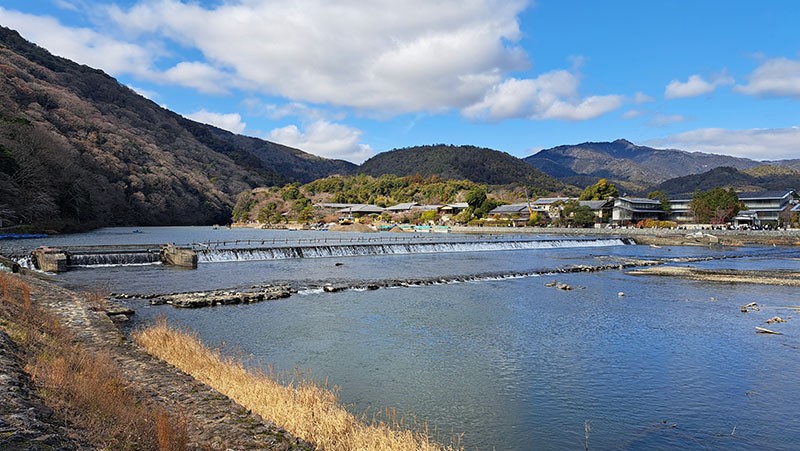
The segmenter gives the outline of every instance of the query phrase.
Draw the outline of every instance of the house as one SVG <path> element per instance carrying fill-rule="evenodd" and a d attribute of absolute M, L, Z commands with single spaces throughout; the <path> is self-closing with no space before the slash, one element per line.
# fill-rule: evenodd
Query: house
<path fill-rule="evenodd" d="M 464 202 L 459 203 L 447 204 L 441 207 L 440 210 L 442 212 L 449 215 L 454 215 L 459 213 L 464 210 L 465 210 L 469 207 L 468 203 Z"/>
<path fill-rule="evenodd" d="M 649 219 L 658 220 L 665 214 L 661 207 L 661 202 L 658 200 L 644 198 L 624 197 L 619 197 L 614 202 L 612 213 L 612 221 L 614 224 L 623 225 L 637 222 Z"/>
<path fill-rule="evenodd" d="M 531 202 L 531 206 L 532 210 L 546 213 L 551 218 L 556 218 L 560 217 L 560 213 L 563 208 L 563 204 L 571 200 L 578 200 L 567 197 L 542 197 Z"/>
<path fill-rule="evenodd" d="M 746 225 L 762 226 L 767 224 L 774 225 L 779 225 L 782 213 L 792 209 L 798 201 L 798 193 L 793 190 L 787 190 L 783 191 L 769 191 L 757 193 L 740 193 L 737 195 L 744 208 L 734 219 L 735 226 Z"/>
<path fill-rule="evenodd" d="M 388 212 L 393 214 L 398 213 L 402 213 L 410 211 L 413 208 L 418 206 L 419 204 L 415 202 L 411 202 L 407 203 L 400 203 L 383 209 Z"/>
<path fill-rule="evenodd" d="M 526 220 L 529 216 L 528 206 L 527 203 L 523 204 L 511 204 L 498 206 L 487 213 L 489 217 L 497 219 L 505 219 L 520 218 L 524 216 Z"/>
<path fill-rule="evenodd" d="M 383 213 L 384 209 L 375 205 L 361 204 L 353 204 L 340 210 L 337 213 L 345 215 L 348 217 L 356 217 L 367 216 L 373 214 L 378 214 Z"/>
<path fill-rule="evenodd" d="M 775 225 L 779 223 L 781 213 L 791 209 L 797 204 L 799 198 L 797 192 L 793 190 L 770 191 L 755 193 L 740 193 L 736 195 L 744 207 L 733 219 L 734 225 L 739 226 L 747 225 L 758 226 L 769 224 Z M 670 206 L 671 210 L 670 219 L 682 223 L 693 222 L 695 219 L 690 207 L 692 199 L 690 195 L 683 195 L 676 199 L 670 199 Z"/>
<path fill-rule="evenodd" d="M 692 200 L 691 196 L 679 196 L 679 199 L 669 199 L 670 211 L 669 219 L 679 223 L 686 223 L 694 221 L 694 216 L 692 210 L 691 212 L 690 204 Z"/>
<path fill-rule="evenodd" d="M 579 201 L 579 205 L 582 206 L 589 207 L 593 212 L 600 222 L 608 222 L 612 216 L 613 206 L 613 201 L 609 199 L 605 199 L 603 200 L 595 200 Z"/>

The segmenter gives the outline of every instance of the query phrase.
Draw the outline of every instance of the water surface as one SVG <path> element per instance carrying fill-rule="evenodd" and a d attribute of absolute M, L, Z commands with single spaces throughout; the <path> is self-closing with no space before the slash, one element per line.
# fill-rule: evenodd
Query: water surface
<path fill-rule="evenodd" d="M 271 365 L 277 372 L 301 370 L 339 387 L 341 399 L 355 412 L 374 412 L 388 406 L 426 420 L 447 440 L 452 432 L 462 433 L 465 448 L 486 450 L 583 449 L 586 423 L 590 423 L 589 449 L 796 449 L 800 440 L 800 378 L 800 318 L 785 306 L 798 305 L 797 288 L 735 284 L 713 284 L 652 276 L 634 276 L 616 270 L 593 273 L 557 274 L 532 277 L 336 293 L 309 292 L 280 301 L 186 311 L 134 301 L 136 324 L 145 325 L 161 314 L 198 332 L 205 341 L 251 358 L 251 364 Z M 608 247 L 375 256 L 202 264 L 196 271 L 157 266 L 80 269 L 56 276 L 60 283 L 75 288 L 101 284 L 114 291 L 143 293 L 244 286 L 285 281 L 300 284 L 446 276 L 541 270 L 577 264 L 598 264 L 626 257 L 648 258 L 713 257 L 718 259 L 695 264 L 707 267 L 751 269 L 798 269 L 798 251 L 787 248 L 722 248 L 616 246 Z M 196 234 L 199 240 L 221 231 L 186 229 L 143 229 L 150 239 Z M 775 326 L 784 336 L 756 335 L 754 328 L 776 314 L 790 320 Z M 553 278 L 573 286 L 571 292 L 543 286 Z M 763 307 L 759 312 L 741 313 L 738 306 L 754 301 Z M 113 240 L 130 237 L 114 228 L 98 234 Z M 222 231 L 226 233 L 258 236 L 259 231 Z M 83 235 L 69 239 L 90 240 L 98 237 Z"/>

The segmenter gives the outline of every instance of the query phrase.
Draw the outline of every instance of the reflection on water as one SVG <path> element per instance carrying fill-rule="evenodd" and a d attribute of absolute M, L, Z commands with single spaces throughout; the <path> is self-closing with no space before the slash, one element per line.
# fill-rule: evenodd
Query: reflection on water
<path fill-rule="evenodd" d="M 800 403 L 800 318 L 785 306 L 800 304 L 796 288 L 706 283 L 667 278 L 632 276 L 618 270 L 406 288 L 297 295 L 289 299 L 252 305 L 189 310 L 135 303 L 137 324 L 146 324 L 160 313 L 197 331 L 203 339 L 283 371 L 304 370 L 341 388 L 340 396 L 354 411 L 371 413 L 388 406 L 428 420 L 446 440 L 451 432 L 463 432 L 466 449 L 582 449 L 585 423 L 591 424 L 588 442 L 590 449 L 796 449 L 800 434 L 796 411 Z M 717 267 L 797 269 L 799 251 L 777 248 L 720 249 L 620 246 L 611 248 L 536 250 L 309 259 L 201 265 L 196 272 L 158 266 L 75 270 L 57 277 L 69 286 L 104 285 L 116 291 L 147 293 L 243 286 L 281 281 L 307 283 L 541 270 L 572 264 L 594 264 L 618 257 L 741 256 L 702 264 Z M 780 326 L 782 336 L 758 336 L 753 329 L 775 314 L 791 319 Z M 544 287 L 553 277 L 574 287 L 571 292 Z M 741 313 L 737 306 L 753 301 L 763 306 L 760 312 Z"/>

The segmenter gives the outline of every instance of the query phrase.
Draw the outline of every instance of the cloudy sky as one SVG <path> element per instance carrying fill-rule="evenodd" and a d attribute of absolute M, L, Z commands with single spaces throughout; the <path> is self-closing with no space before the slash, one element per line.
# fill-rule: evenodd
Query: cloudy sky
<path fill-rule="evenodd" d="M 0 24 L 60 56 L 101 69 L 148 98 L 187 117 L 236 132 L 286 144 L 319 155 L 359 163 L 377 153 L 394 148 L 437 143 L 478 145 L 523 157 L 552 146 L 624 138 L 642 145 L 735 155 L 757 159 L 800 158 L 800 2 L 793 0 L 750 1 L 738 0 L 609 1 L 573 0 L 216 0 L 2 0 Z"/>

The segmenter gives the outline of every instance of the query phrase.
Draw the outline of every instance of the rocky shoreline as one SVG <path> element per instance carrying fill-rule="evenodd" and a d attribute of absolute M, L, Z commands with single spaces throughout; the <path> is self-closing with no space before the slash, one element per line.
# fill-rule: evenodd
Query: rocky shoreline
<path fill-rule="evenodd" d="M 728 283 L 745 283 L 790 286 L 800 286 L 800 271 L 772 270 L 701 269 L 692 267 L 674 266 L 660 266 L 631 270 L 627 274 L 638 275 L 650 275 L 674 277 L 679 277 L 693 280 Z"/>
<path fill-rule="evenodd" d="M 583 228 L 511 227 L 452 227 L 451 231 L 455 233 L 486 234 L 533 234 L 571 236 L 608 236 L 627 237 L 633 239 L 637 244 L 648 245 L 676 245 L 703 246 L 710 245 L 733 246 L 759 245 L 778 246 L 800 246 L 800 229 L 774 230 L 735 230 L 706 228 L 702 229 L 649 229 L 627 228 Z"/>

